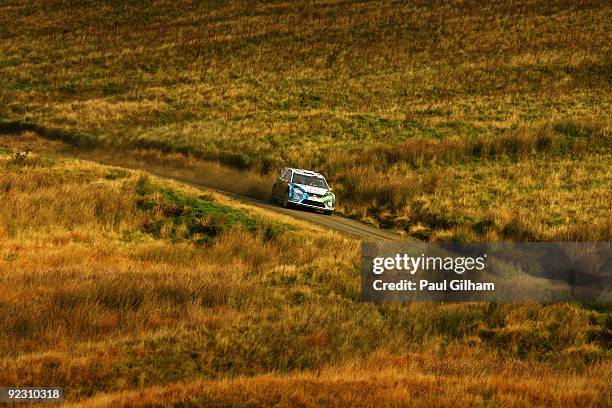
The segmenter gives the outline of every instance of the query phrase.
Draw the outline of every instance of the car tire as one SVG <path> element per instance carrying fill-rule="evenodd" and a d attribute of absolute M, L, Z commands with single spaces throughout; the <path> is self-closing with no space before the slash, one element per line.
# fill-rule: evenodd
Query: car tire
<path fill-rule="evenodd" d="M 331 216 L 333 211 L 329 210 L 325 210 L 323 211 L 324 215 Z"/>
<path fill-rule="evenodd" d="M 271 203 L 275 203 L 277 202 L 277 198 L 276 198 L 274 190 L 275 190 L 274 186 L 273 186 L 270 197 L 270 201 Z"/>

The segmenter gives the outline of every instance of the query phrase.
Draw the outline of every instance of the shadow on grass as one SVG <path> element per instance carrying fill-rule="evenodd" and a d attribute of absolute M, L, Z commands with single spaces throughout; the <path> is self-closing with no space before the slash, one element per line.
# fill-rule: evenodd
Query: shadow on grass
<path fill-rule="evenodd" d="M 14 134 L 28 131 L 37 133 L 40 136 L 48 139 L 61 141 L 79 148 L 88 149 L 94 148 L 100 146 L 101 142 L 95 136 L 88 134 L 84 134 L 57 129 L 50 129 L 32 123 L 19 121 L 0 121 L 0 134 Z"/>

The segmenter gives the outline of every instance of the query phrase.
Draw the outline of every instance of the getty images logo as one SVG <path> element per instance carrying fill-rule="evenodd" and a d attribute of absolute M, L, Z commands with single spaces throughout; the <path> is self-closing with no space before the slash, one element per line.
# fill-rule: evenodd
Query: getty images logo
<path fill-rule="evenodd" d="M 392 270 L 406 272 L 413 275 L 419 270 L 426 271 L 453 271 L 458 274 L 462 274 L 467 271 L 481 271 L 485 269 L 486 265 L 487 253 L 479 257 L 451 257 L 425 256 L 425 254 L 416 257 L 405 254 L 397 254 L 392 257 L 377 257 L 373 258 L 373 263 L 372 272 L 377 275 L 381 275 L 386 271 Z"/>

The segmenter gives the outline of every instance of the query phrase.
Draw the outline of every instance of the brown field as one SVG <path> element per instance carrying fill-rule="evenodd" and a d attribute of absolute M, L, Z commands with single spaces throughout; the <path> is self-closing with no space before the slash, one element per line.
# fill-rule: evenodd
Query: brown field
<path fill-rule="evenodd" d="M 461 303 L 372 304 L 359 302 L 359 242 L 321 228 L 233 200 L 227 196 L 161 180 L 147 174 L 65 156 L 99 159 L 109 156 L 180 167 L 213 162 L 237 169 L 261 185 L 285 164 L 323 171 L 335 188 L 341 214 L 430 241 L 609 241 L 612 236 L 612 24 L 612 8 L 607 1 L 268 1 L 212 1 L 154 0 L 137 2 L 40 0 L 8 0 L 0 2 L 0 386 L 62 386 L 67 405 L 84 406 L 520 406 L 568 406 L 607 407 L 612 405 L 612 311 L 609 304 Z"/>
<path fill-rule="evenodd" d="M 391 405 L 503 406 L 606 406 L 610 401 L 610 311 L 607 305 L 469 303 L 465 304 L 371 304 L 359 302 L 359 243 L 299 221 L 236 202 L 216 193 L 207 193 L 155 179 L 140 173 L 85 162 L 32 154 L 23 159 L 5 153 L 0 155 L 0 332 L 0 384 L 18 386 L 47 384 L 65 387 L 67 401 L 89 406 L 210 405 L 224 406 L 249 405 L 254 406 L 379 405 L 381 397 Z"/>
<path fill-rule="evenodd" d="M 373 357 L 364 362 L 311 372 L 284 376 L 268 375 L 217 381 L 201 380 L 185 384 L 151 388 L 143 391 L 117 393 L 88 400 L 84 405 L 90 407 L 102 407 L 112 405 L 126 405 L 137 407 L 159 404 L 173 404 L 219 406 L 300 406 L 305 407 L 322 406 L 437 406 L 442 407 L 477 406 L 587 406 L 610 402 L 610 395 L 599 391 L 610 386 L 606 380 L 590 381 L 585 388 L 580 378 L 560 374 L 539 363 L 509 363 L 488 352 L 477 351 L 478 355 L 467 355 L 463 347 L 457 354 L 449 353 L 443 357 L 412 353 L 401 355 Z M 594 367 L 588 374 L 597 377 L 608 374 L 602 367 Z M 496 371 L 494 375 L 482 373 L 490 370 Z M 481 357 L 491 360 L 483 364 Z"/>
<path fill-rule="evenodd" d="M 99 145 L 127 152 L 134 148 L 174 152 L 268 174 L 285 165 L 309 167 L 324 172 L 335 186 L 341 211 L 348 216 L 371 221 L 429 240 L 610 240 L 611 148 L 612 9 L 607 1 L 496 1 L 412 2 L 373 1 L 199 2 L 162 0 L 130 3 L 128 2 L 5 1 L 0 7 L 0 131 L 7 133 L 23 126 L 86 149 Z"/>

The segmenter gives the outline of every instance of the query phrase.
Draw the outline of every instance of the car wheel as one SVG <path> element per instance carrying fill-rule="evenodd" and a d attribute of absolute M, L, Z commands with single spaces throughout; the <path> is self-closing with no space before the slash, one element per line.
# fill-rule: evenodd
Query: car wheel
<path fill-rule="evenodd" d="M 274 192 L 274 188 L 273 186 L 270 197 L 270 202 L 273 203 L 277 202 L 277 199 Z"/>
<path fill-rule="evenodd" d="M 326 210 L 322 213 L 324 213 L 324 215 L 328 215 L 328 216 L 332 215 L 332 211 L 330 210 Z"/>

